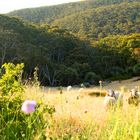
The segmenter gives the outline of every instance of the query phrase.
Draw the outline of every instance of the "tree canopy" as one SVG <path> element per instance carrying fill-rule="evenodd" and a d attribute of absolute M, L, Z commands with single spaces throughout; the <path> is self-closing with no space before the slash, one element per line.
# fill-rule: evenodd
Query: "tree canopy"
<path fill-rule="evenodd" d="M 91 84 L 98 84 L 98 81 L 104 79 L 122 79 L 134 76 L 139 75 L 140 53 L 140 5 L 139 0 L 99 0 L 79 2 L 54 6 L 31 9 L 19 10 L 8 14 L 9 16 L 4 15 L 0 15 L 0 63 L 1 67 L 5 62 L 13 62 L 14 64 L 21 63 L 25 63 L 25 68 L 23 78 L 33 77 L 34 68 L 38 66 L 39 70 L 38 73 L 41 84 L 55 86 L 66 85 L 73 85 L 87 82 Z M 11 17 L 11 16 L 18 16 L 21 18 Z"/>

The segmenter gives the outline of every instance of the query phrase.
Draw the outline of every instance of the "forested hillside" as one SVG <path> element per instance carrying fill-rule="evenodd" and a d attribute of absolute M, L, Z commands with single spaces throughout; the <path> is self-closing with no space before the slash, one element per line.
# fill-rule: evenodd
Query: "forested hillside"
<path fill-rule="evenodd" d="M 48 6 L 36 8 L 31 8 L 20 10 L 15 11 L 8 13 L 8 15 L 13 16 L 21 17 L 23 19 L 31 22 L 40 23 L 50 23 L 57 19 L 59 19 L 69 15 L 77 13 L 81 11 L 87 10 L 88 9 L 97 8 L 97 7 L 109 5 L 122 3 L 123 2 L 130 2 L 128 3 L 135 2 L 139 2 L 139 0 L 87 0 L 85 1 L 72 3 L 64 4 L 53 6 Z"/>
<path fill-rule="evenodd" d="M 6 62 L 20 63 L 21 62 L 25 63 L 25 69 L 24 78 L 32 77 L 33 71 L 36 66 L 39 68 L 39 78 L 42 84 L 47 85 L 62 85 L 77 84 L 85 82 L 88 82 L 92 84 L 97 84 L 100 79 L 113 78 L 124 78 L 135 75 L 139 75 L 140 50 L 139 46 L 140 42 L 140 34 L 135 34 L 124 36 L 111 36 L 101 39 L 98 41 L 92 41 L 80 40 L 75 36 L 71 34 L 66 30 L 63 30 L 56 27 L 52 27 L 48 25 L 43 25 L 39 26 L 27 23 L 15 18 L 11 18 L 0 14 L 0 50 L 0 61 L 1 65 Z"/>
<path fill-rule="evenodd" d="M 134 33 L 139 33 L 140 31 L 140 3 L 136 3 L 138 2 L 134 3 L 122 3 L 118 5 L 114 5 L 96 8 L 97 9 L 89 9 L 85 11 L 70 15 L 58 20 L 56 20 L 51 24 L 54 25 L 58 26 L 61 28 L 65 28 L 75 33 L 78 33 L 79 36 L 85 36 L 89 38 L 93 38 L 93 39 L 105 37 L 109 35 L 114 35 L 121 34 L 119 35 Z"/>
<path fill-rule="evenodd" d="M 24 78 L 32 77 L 35 66 L 39 67 L 39 78 L 42 84 L 47 85 L 72 85 L 87 82 L 91 84 L 98 84 L 99 79 L 123 79 L 137 75 L 140 75 L 140 0 L 88 0 L 85 1 L 54 6 L 26 9 L 15 11 L 8 14 L 11 17 L 0 15 L 0 41 L 1 39 L 0 48 L 0 61 L 1 65 L 6 62 L 12 62 L 17 63 L 21 62 L 25 63 L 25 69 Z"/>
<path fill-rule="evenodd" d="M 81 37 L 95 39 L 105 37 L 109 35 L 116 35 L 118 34 L 123 35 L 133 33 L 139 33 L 140 31 L 140 1 L 138 0 L 87 0 L 87 1 L 72 3 L 53 6 L 36 8 L 19 10 L 9 13 L 10 16 L 15 16 L 31 22 L 42 24 L 50 24 L 56 26 L 63 29 L 67 29 L 71 31 Z"/>
<path fill-rule="evenodd" d="M 1 39 L 0 46 L 0 61 L 1 65 L 6 62 L 10 62 L 17 63 L 21 62 L 25 63 L 25 76 L 30 77 L 28 76 L 32 76 L 33 70 L 36 66 L 38 66 L 40 70 L 40 80 L 44 82 L 45 81 L 50 79 L 49 84 L 53 84 L 51 80 L 57 76 L 55 71 L 60 69 L 64 67 L 64 71 L 67 66 L 64 65 L 64 60 L 67 61 L 69 60 L 65 59 L 72 53 L 69 53 L 75 49 L 75 48 L 80 49 L 84 48 L 86 53 L 86 51 L 89 47 L 84 44 L 86 43 L 84 43 L 66 31 L 61 30 L 49 27 L 49 26 L 42 27 L 38 27 L 34 25 L 30 25 L 23 22 L 15 18 L 11 18 L 6 16 L 0 15 L 0 41 Z"/>

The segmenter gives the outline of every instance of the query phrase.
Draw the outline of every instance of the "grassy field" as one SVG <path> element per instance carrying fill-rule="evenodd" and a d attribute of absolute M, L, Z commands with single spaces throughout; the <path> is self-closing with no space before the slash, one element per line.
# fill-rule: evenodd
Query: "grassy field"
<path fill-rule="evenodd" d="M 78 88 L 72 88 L 69 92 L 64 87 L 62 95 L 57 88 L 51 88 L 47 87 L 45 88 L 41 88 L 27 87 L 24 96 L 25 99 L 30 99 L 35 100 L 38 102 L 42 102 L 49 105 L 54 106 L 56 111 L 52 117 L 48 117 L 49 124 L 45 131 L 46 131 L 46 136 L 48 140 L 77 140 L 140 140 L 140 107 L 128 106 L 127 99 L 129 95 L 129 90 L 136 86 L 140 86 L 140 81 L 138 77 L 128 80 L 111 82 L 109 85 L 103 87 L 101 92 L 99 87 L 84 88 L 80 93 Z M 104 97 L 100 96 L 94 96 L 94 92 L 105 93 L 107 89 L 111 89 L 109 88 L 122 92 L 124 95 L 123 108 L 115 110 L 105 111 L 103 104 Z M 33 137 L 33 139 L 39 139 L 39 137 Z"/>

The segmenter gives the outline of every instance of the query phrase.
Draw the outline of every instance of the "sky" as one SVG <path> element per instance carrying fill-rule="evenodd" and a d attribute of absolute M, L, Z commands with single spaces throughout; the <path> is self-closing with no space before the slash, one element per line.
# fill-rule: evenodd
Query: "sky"
<path fill-rule="evenodd" d="M 0 14 L 7 13 L 11 11 L 25 8 L 37 7 L 44 6 L 56 5 L 59 4 L 71 2 L 82 1 L 80 0 L 0 0 Z"/>

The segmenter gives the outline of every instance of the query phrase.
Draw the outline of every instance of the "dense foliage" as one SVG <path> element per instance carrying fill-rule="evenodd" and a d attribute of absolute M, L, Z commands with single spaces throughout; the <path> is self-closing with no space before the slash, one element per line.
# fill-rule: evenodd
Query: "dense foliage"
<path fill-rule="evenodd" d="M 15 16 L 31 22 L 42 24 L 49 24 L 60 27 L 60 28 L 67 29 L 72 32 L 78 34 L 78 36 L 82 37 L 93 38 L 95 39 L 105 37 L 109 35 L 113 35 L 120 34 L 120 35 L 134 33 L 139 33 L 140 31 L 140 26 L 139 28 L 140 20 L 140 5 L 139 0 L 106 0 L 88 0 L 88 1 L 66 4 L 56 6 L 27 9 L 20 10 L 9 13 L 10 16 Z"/>
<path fill-rule="evenodd" d="M 81 50 L 85 49 L 86 51 L 90 48 L 85 42 L 81 41 L 77 38 L 71 34 L 64 30 L 59 30 L 59 29 L 55 27 L 51 28 L 52 27 L 46 26 L 37 27 L 34 25 L 29 25 L 15 18 L 10 18 L 6 16 L 1 15 L 0 18 L 0 41 L 1 39 L 0 47 L 1 51 L 0 52 L 0 59 L 1 65 L 6 62 L 12 62 L 16 63 L 21 62 L 25 63 L 25 67 L 24 78 L 26 78 L 32 76 L 35 67 L 38 66 L 39 70 L 39 78 L 42 83 L 48 83 L 52 85 L 57 82 L 55 77 L 58 77 L 58 72 L 56 71 L 61 71 L 61 69 L 70 67 L 71 66 L 65 64 L 70 60 L 66 59 L 70 56 L 73 49 L 73 52 L 75 48 L 79 48 Z"/>
<path fill-rule="evenodd" d="M 21 62 L 25 63 L 25 70 L 23 78 L 33 77 L 34 73 L 34 68 L 37 66 L 39 69 L 38 73 L 41 84 L 48 85 L 62 85 L 77 84 L 85 82 L 89 82 L 92 84 L 97 84 L 100 79 L 105 79 L 111 77 L 116 77 L 121 78 L 125 76 L 127 77 L 129 76 L 138 75 L 140 50 L 139 48 L 140 40 L 140 35 L 136 34 L 123 36 L 111 36 L 101 39 L 98 41 L 90 40 L 90 42 L 85 40 L 80 40 L 76 37 L 68 32 L 67 30 L 63 30 L 56 27 L 51 27 L 48 25 L 34 26 L 36 25 L 30 25 L 19 20 L 15 18 L 10 18 L 6 16 L 0 15 L 0 28 L 1 26 L 0 35 L 1 42 L 0 45 L 0 57 L 1 65 L 6 62 L 10 62 L 17 63 Z"/>
<path fill-rule="evenodd" d="M 50 23 L 55 20 L 58 19 L 62 18 L 69 15 L 73 14 L 89 9 L 96 8 L 102 6 L 106 6 L 114 4 L 118 4 L 124 2 L 130 2 L 128 3 L 135 2 L 139 2 L 139 0 L 86 0 L 84 1 L 72 3 L 64 4 L 53 6 L 47 6 L 36 8 L 29 8 L 21 10 L 19 10 L 8 13 L 8 15 L 13 16 L 19 17 L 23 19 L 31 22 L 40 23 Z"/>
<path fill-rule="evenodd" d="M 17 66 L 13 65 L 15 64 L 9 63 L 8 64 L 4 64 L 2 65 L 2 69 L 6 70 L 5 71 L 5 74 L 2 75 L 0 81 L 0 93 L 1 91 L 2 95 L 6 95 L 10 94 L 13 95 L 15 93 L 22 93 L 23 91 L 23 86 L 21 82 L 22 68 L 23 70 L 24 64 L 17 64 Z"/>
<path fill-rule="evenodd" d="M 2 77 L 0 80 L 0 139 L 12 139 L 10 140 L 17 139 L 31 139 L 34 135 L 34 138 L 41 129 L 42 133 L 40 136 L 40 139 L 45 139 L 45 130 L 48 125 L 48 120 L 46 119 L 49 114 L 52 116 L 52 115 L 55 111 L 54 107 L 51 107 L 47 105 L 42 105 L 42 102 L 38 103 L 35 112 L 33 112 L 29 114 L 25 114 L 25 112 L 22 112 L 21 107 L 23 103 L 24 99 L 23 95 L 24 91 L 24 87 L 21 81 L 24 64 L 19 64 L 15 65 L 12 63 L 7 63 L 3 64 L 2 68 L 4 71 L 4 73 L 2 73 Z"/>
<path fill-rule="evenodd" d="M 93 44 L 93 46 L 95 46 L 98 48 L 100 48 L 100 52 L 98 57 L 93 57 L 94 59 L 95 66 L 98 67 L 98 72 L 103 75 L 115 77 L 118 77 L 122 75 L 125 77 L 127 75 L 132 75 L 135 73 L 132 67 L 140 63 L 140 34 L 131 34 L 133 35 L 119 36 L 111 36 L 101 39 L 100 40 L 96 42 L 92 42 Z"/>
<path fill-rule="evenodd" d="M 122 79 L 134 76 L 139 75 L 140 51 L 140 14 L 140 5 L 139 0 L 111 0 L 107 1 L 101 0 L 89 0 L 87 1 L 65 4 L 54 6 L 20 10 L 9 13 L 10 16 L 17 16 L 27 21 L 31 21 L 33 24 L 17 19 L 17 18 L 0 15 L 0 63 L 1 65 L 6 62 L 21 63 L 25 63 L 25 70 L 22 77 L 26 79 L 30 77 L 34 78 L 34 68 L 37 67 L 36 75 L 39 75 L 39 84 L 55 86 L 58 85 L 73 85 L 83 83 L 98 84 L 99 79 Z"/>
<path fill-rule="evenodd" d="M 136 2 L 137 3 L 122 3 L 118 5 L 113 5 L 109 6 L 101 7 L 90 9 L 63 17 L 63 18 L 56 20 L 53 23 L 52 21 L 52 25 L 59 26 L 60 28 L 64 28 L 69 30 L 77 34 L 81 37 L 93 38 L 94 39 L 105 37 L 109 35 L 118 35 L 116 34 L 123 35 L 133 33 L 139 33 L 140 31 L 140 7 L 140 3 Z"/>

